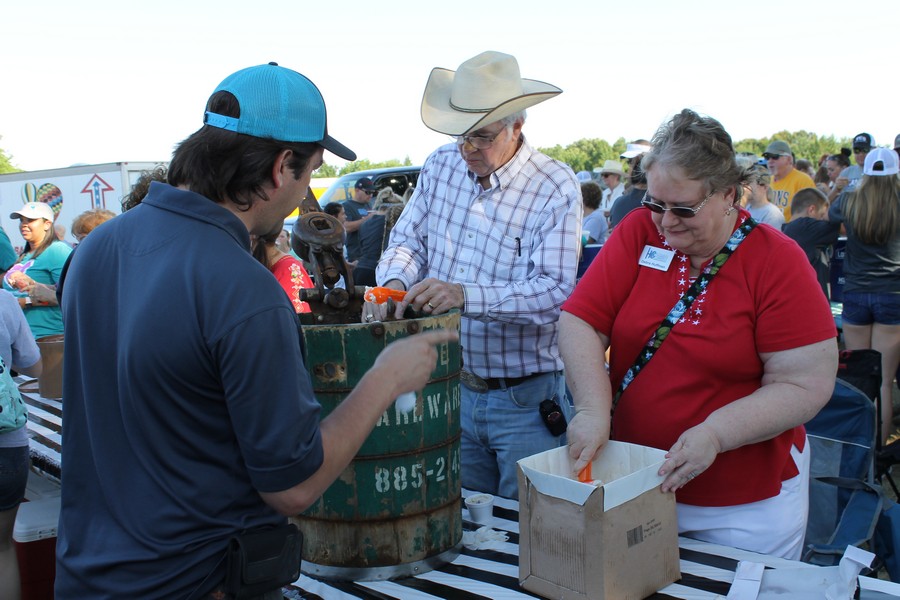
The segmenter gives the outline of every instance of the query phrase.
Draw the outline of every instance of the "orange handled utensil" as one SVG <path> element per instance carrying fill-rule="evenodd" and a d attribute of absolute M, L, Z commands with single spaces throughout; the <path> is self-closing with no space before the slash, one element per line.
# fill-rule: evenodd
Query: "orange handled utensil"
<path fill-rule="evenodd" d="M 589 483 L 593 481 L 592 472 L 592 463 L 589 462 L 578 474 L 578 481 L 584 483 Z"/>
<path fill-rule="evenodd" d="M 402 301 L 406 294 L 405 291 L 391 289 L 384 287 L 372 287 L 366 286 L 363 296 L 364 301 L 379 304 L 384 304 L 390 298 L 397 302 Z"/>

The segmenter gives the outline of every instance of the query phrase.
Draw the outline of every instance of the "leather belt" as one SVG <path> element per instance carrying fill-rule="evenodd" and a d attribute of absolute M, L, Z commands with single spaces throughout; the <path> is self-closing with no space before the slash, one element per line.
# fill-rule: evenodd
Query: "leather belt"
<path fill-rule="evenodd" d="M 519 377 L 495 378 L 482 378 L 472 373 L 463 370 L 460 374 L 460 379 L 462 383 L 474 391 L 481 392 L 508 388 L 517 386 L 531 379 L 548 373 L 535 373 Z"/>

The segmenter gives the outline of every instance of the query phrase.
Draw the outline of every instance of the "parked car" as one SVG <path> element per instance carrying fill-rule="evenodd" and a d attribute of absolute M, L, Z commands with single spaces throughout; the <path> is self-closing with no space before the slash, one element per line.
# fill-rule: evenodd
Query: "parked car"
<path fill-rule="evenodd" d="M 371 179 L 378 190 L 388 186 L 392 187 L 395 193 L 402 196 L 410 187 L 415 187 L 421 168 L 420 166 L 402 166 L 358 171 L 339 177 L 319 198 L 319 204 L 323 207 L 330 202 L 341 202 L 352 199 L 356 182 L 360 179 L 366 177 Z"/>

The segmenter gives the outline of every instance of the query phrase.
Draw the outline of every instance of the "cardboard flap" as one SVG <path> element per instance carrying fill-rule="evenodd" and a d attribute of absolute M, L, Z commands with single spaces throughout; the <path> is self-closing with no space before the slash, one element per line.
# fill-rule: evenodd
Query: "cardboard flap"
<path fill-rule="evenodd" d="M 658 475 L 658 471 L 665 458 L 665 451 L 623 442 L 610 441 L 603 448 L 598 459 L 594 461 L 592 468 L 593 477 L 601 481 L 604 494 L 604 511 L 610 510 L 660 485 L 664 478 Z M 590 484 L 581 483 L 571 478 L 574 462 L 569 456 L 567 447 L 560 447 L 521 459 L 518 463 L 524 474 L 539 492 L 583 506 L 597 487 Z"/>

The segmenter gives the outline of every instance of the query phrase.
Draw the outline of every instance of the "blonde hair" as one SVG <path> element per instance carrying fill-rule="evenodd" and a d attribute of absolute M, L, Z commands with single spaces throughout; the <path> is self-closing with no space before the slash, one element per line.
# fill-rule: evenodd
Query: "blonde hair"
<path fill-rule="evenodd" d="M 82 238 L 87 235 L 95 228 L 104 222 L 114 217 L 116 214 L 109 210 L 100 208 L 85 211 L 78 215 L 73 222 L 71 227 L 72 235 L 78 239 Z"/>
<path fill-rule="evenodd" d="M 844 220 L 850 227 L 858 238 L 865 244 L 881 246 L 886 244 L 895 237 L 900 229 L 900 179 L 896 176 L 865 176 L 857 189 L 848 196 L 842 211 Z"/>

